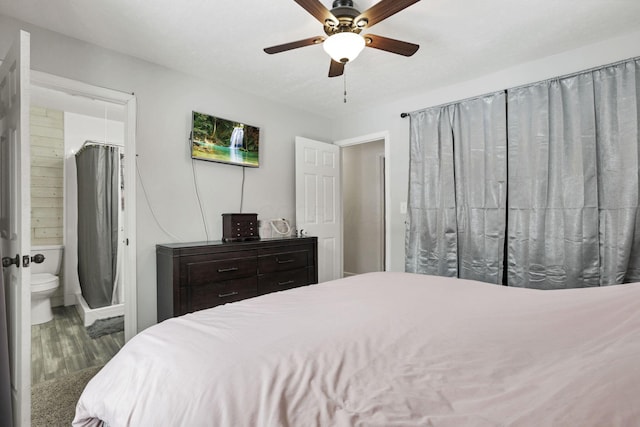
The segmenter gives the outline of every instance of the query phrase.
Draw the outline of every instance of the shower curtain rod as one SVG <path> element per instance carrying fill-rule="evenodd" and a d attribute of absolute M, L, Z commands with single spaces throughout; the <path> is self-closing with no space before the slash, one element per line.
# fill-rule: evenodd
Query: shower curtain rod
<path fill-rule="evenodd" d="M 86 140 L 76 154 L 78 154 L 82 152 L 85 148 L 92 146 L 101 146 L 112 147 L 122 149 L 125 147 L 122 145 L 115 144 L 97 141 L 91 140 Z"/>

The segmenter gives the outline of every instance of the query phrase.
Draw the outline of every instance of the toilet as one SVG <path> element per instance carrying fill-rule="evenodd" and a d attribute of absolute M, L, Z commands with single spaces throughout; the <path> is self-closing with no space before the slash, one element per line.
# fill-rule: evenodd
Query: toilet
<path fill-rule="evenodd" d="M 31 254 L 32 259 L 38 254 L 44 255 L 44 260 L 41 264 L 32 261 L 30 265 L 31 273 L 31 324 L 34 325 L 45 323 L 53 320 L 53 314 L 51 304 L 51 298 L 56 291 L 59 285 L 59 280 L 58 276 L 62 264 L 63 246 L 59 245 L 53 246 L 33 246 Z"/>

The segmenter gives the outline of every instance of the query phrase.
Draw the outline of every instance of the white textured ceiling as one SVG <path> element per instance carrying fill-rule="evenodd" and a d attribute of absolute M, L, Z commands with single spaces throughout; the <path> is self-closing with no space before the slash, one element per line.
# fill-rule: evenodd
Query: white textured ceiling
<path fill-rule="evenodd" d="M 85 41 L 218 82 L 267 98 L 330 117 L 352 112 L 365 106 L 463 81 L 508 67 L 624 34 L 640 29 L 640 0 L 423 0 L 374 26 L 368 32 L 419 44 L 421 49 L 412 57 L 408 58 L 368 48 L 346 68 L 348 103 L 342 101 L 343 78 L 327 78 L 329 59 L 320 46 L 311 46 L 274 55 L 264 54 L 262 48 L 323 34 L 320 23 L 292 0 L 0 0 L 0 13 Z M 355 5 L 361 12 L 375 4 L 377 0 L 354 0 Z M 320 0 L 327 8 L 331 9 L 331 0 Z"/>

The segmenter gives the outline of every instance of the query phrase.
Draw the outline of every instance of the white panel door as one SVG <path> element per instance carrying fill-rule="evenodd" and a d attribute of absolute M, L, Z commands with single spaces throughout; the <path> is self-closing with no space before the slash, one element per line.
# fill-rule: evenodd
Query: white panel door
<path fill-rule="evenodd" d="M 3 257 L 18 258 L 18 265 L 11 265 L 3 269 L 5 284 L 5 295 L 7 299 L 10 371 L 14 426 L 30 426 L 31 401 L 30 378 L 31 323 L 30 318 L 30 271 L 28 267 L 30 262 L 30 157 L 29 130 L 30 34 L 20 30 L 16 40 L 10 49 L 0 67 L 0 163 L 2 182 L 0 197 L 0 233 L 2 240 Z"/>
<path fill-rule="evenodd" d="M 340 168 L 340 147 L 332 144 L 312 140 L 296 136 L 295 154 L 296 158 L 296 227 L 311 236 L 318 236 L 318 278 L 319 282 L 341 278 L 342 266 Z"/>

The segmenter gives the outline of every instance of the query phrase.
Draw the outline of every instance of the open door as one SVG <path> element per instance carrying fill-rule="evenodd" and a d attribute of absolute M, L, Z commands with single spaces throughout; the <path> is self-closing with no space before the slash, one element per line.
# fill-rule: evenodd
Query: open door
<path fill-rule="evenodd" d="M 10 372 L 13 413 L 13 425 L 18 426 L 30 426 L 31 401 L 30 378 L 31 323 L 30 318 L 30 272 L 29 268 L 31 248 L 30 235 L 30 159 L 29 130 L 30 34 L 21 30 L 0 67 L 0 174 L 2 181 L 0 196 L 0 232 L 2 243 L 4 284 L 7 302 Z"/>
<path fill-rule="evenodd" d="M 303 230 L 306 234 L 318 237 L 318 281 L 323 282 L 340 278 L 342 270 L 341 210 L 340 177 L 340 147 L 335 145 L 296 136 L 295 154 L 296 162 L 295 180 L 296 184 L 296 226 L 298 230 Z"/>

